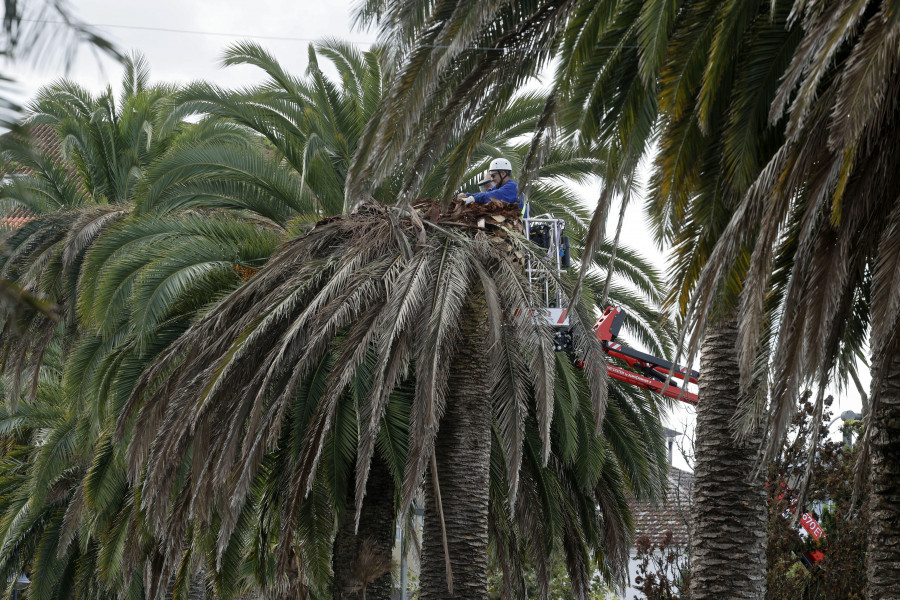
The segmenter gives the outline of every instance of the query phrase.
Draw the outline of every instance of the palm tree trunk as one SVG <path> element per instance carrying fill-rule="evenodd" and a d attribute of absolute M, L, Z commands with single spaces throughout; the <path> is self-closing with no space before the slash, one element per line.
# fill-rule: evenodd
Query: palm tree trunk
<path fill-rule="evenodd" d="M 888 370 L 877 393 L 870 422 L 871 440 L 869 476 L 870 480 L 870 519 L 871 527 L 868 544 L 867 587 L 867 599 L 872 600 L 900 599 L 900 351 L 888 363 Z"/>
<path fill-rule="evenodd" d="M 373 459 L 367 483 L 367 493 L 363 503 L 358 532 L 354 532 L 355 520 L 352 491 L 349 495 L 348 508 L 341 518 L 333 549 L 333 599 L 338 600 L 362 598 L 360 587 L 365 584 L 365 600 L 390 600 L 392 591 L 391 572 L 381 573 L 371 581 L 371 570 L 360 564 L 361 552 L 364 543 L 368 540 L 380 561 L 362 557 L 366 563 L 386 561 L 390 564 L 394 539 L 394 482 L 388 466 L 376 453 Z"/>
<path fill-rule="evenodd" d="M 446 599 L 487 600 L 488 493 L 491 417 L 490 386 L 487 380 L 485 340 L 487 336 L 486 307 L 482 295 L 473 292 L 462 313 L 471 317 L 461 332 L 459 347 L 452 359 L 446 408 L 435 443 L 435 455 L 452 572 L 453 594 L 448 591 L 440 516 L 437 511 L 432 477 L 429 472 L 426 483 L 426 503 L 424 521 L 421 584 L 422 600 Z"/>
<path fill-rule="evenodd" d="M 760 440 L 760 435 L 751 435 L 739 443 L 735 439 L 732 424 L 740 400 L 736 346 L 737 328 L 734 322 L 709 327 L 701 349 L 701 372 L 695 446 L 695 477 L 693 487 L 691 552 L 691 596 L 693 600 L 732 598 L 761 600 L 765 597 L 766 541 L 766 516 L 764 480 L 761 474 L 753 476 Z"/>

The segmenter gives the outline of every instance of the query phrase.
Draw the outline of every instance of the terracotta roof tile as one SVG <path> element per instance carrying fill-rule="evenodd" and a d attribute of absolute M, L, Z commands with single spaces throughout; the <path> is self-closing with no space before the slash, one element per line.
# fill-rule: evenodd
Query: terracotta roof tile
<path fill-rule="evenodd" d="M 63 164 L 63 160 L 60 141 L 55 128 L 46 124 L 37 124 L 24 127 L 22 131 L 33 146 L 46 154 L 58 163 Z M 29 210 L 20 207 L 13 209 L 0 218 L 0 229 L 7 230 L 16 229 L 35 219 Z M 34 172 L 27 166 L 12 164 L 5 174 L 6 176 L 27 175 Z M 19 132 L 9 132 L 3 135 L 21 139 L 23 134 Z"/>
<path fill-rule="evenodd" d="M 656 505 L 646 502 L 631 501 L 630 506 L 632 511 L 635 527 L 635 539 L 647 535 L 653 544 L 658 544 L 664 535 L 666 531 L 672 530 L 674 543 L 679 546 L 686 546 L 689 532 L 690 499 L 693 480 L 693 474 L 670 466 L 668 478 L 669 483 L 664 503 Z"/>
<path fill-rule="evenodd" d="M 7 216 L 7 217 L 0 218 L 0 229 L 17 229 L 36 218 L 32 216 L 23 216 L 11 217 Z"/>
<path fill-rule="evenodd" d="M 44 124 L 35 124 L 27 128 L 28 134 L 32 141 L 33 145 L 40 149 L 59 162 L 63 162 L 61 143 L 59 136 L 55 128 L 50 125 Z"/>

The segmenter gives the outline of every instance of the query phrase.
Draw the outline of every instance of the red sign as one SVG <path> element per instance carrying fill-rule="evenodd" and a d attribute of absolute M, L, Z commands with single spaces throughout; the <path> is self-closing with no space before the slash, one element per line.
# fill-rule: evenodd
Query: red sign
<path fill-rule="evenodd" d="M 807 512 L 802 514 L 800 518 L 800 523 L 813 539 L 818 540 L 824 535 L 823 530 L 811 514 Z"/>

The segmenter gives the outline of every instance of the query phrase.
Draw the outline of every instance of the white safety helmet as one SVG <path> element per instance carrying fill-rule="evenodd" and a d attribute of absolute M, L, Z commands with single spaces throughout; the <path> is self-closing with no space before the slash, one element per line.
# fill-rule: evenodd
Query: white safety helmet
<path fill-rule="evenodd" d="M 512 172 L 512 166 L 510 162 L 506 159 L 502 158 L 495 158 L 490 164 L 489 169 L 490 171 L 501 170 Z"/>

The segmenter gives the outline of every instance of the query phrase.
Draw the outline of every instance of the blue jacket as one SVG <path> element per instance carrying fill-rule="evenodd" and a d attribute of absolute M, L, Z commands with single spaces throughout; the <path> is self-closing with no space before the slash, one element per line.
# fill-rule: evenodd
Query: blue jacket
<path fill-rule="evenodd" d="M 472 195 L 476 203 L 482 204 L 486 204 L 492 199 L 504 202 L 516 204 L 521 209 L 521 203 L 518 197 L 517 184 L 515 181 L 509 180 L 500 187 L 483 192 L 476 193 Z"/>

